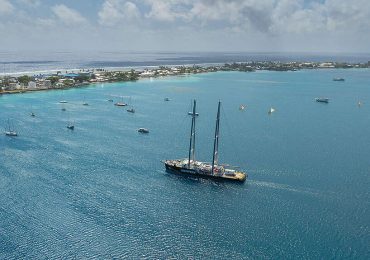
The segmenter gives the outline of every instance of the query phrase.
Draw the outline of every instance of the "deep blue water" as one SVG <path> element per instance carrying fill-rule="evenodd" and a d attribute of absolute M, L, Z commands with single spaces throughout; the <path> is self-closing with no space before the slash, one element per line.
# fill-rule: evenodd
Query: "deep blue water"
<path fill-rule="evenodd" d="M 293 72 L 262 72 L 249 73 L 223 72 L 141 81 L 130 83 L 97 84 L 86 88 L 0 96 L 0 122 L 4 127 L 9 117 L 19 133 L 17 139 L 0 135 L 0 259 L 101 258 L 203 258 L 210 259 L 283 258 L 330 259 L 337 258 L 368 259 L 370 255 L 370 75 L 369 70 L 314 70 Z M 191 119 L 187 116 L 192 98 L 197 98 L 199 116 L 197 123 L 197 159 L 207 161 L 211 160 L 214 125 L 218 100 L 222 99 L 220 161 L 238 165 L 250 175 L 245 184 L 225 183 L 180 177 L 165 172 L 160 160 L 186 157 Z M 106 101 L 112 95 L 131 96 L 137 113 L 132 115 Z M 332 98 L 329 104 L 315 103 L 314 98 L 320 96 Z M 136 130 L 140 127 L 147 127 L 151 131 L 149 135 L 140 135 Z M 76 128 L 73 132 L 65 128 L 68 121 L 74 121 Z M 61 111 L 60 99 L 68 100 L 65 113 Z M 333 82 L 332 77 L 345 77 L 346 82 Z M 246 111 L 238 111 L 239 104 L 247 104 Z M 272 105 L 277 111 L 269 116 L 267 112 Z M 36 114 L 36 119 L 28 116 L 32 109 Z M 91 104 L 87 107 L 81 105 L 84 99 Z M 164 97 L 172 98 L 170 102 L 163 102 Z M 357 106 L 359 99 L 364 103 L 362 107 Z"/>

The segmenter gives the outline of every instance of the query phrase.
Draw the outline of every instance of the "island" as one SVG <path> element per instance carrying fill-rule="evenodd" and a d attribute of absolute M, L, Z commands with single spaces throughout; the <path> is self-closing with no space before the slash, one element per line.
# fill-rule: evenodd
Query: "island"
<path fill-rule="evenodd" d="M 152 68 L 148 68 L 132 69 L 134 68 L 110 70 L 99 68 L 74 70 L 62 72 L 40 74 L 36 75 L 27 75 L 17 76 L 9 74 L 0 77 L 0 95 L 5 94 L 22 93 L 32 91 L 73 88 L 84 86 L 95 83 L 110 82 L 117 82 L 136 81 L 142 78 L 151 78 L 168 76 L 187 75 L 192 74 L 225 71 L 253 72 L 261 70 L 276 71 L 296 71 L 304 69 L 338 69 L 361 68 L 370 68 L 370 61 L 366 63 L 325 62 L 295 62 L 251 61 L 249 62 L 236 62 L 223 64 L 180 66 L 160 66 Z"/>

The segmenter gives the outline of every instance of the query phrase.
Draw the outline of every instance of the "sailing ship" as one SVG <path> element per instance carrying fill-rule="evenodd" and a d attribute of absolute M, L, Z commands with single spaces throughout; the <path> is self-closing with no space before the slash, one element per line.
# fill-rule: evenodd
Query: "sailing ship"
<path fill-rule="evenodd" d="M 8 127 L 7 128 L 4 132 L 4 133 L 6 136 L 15 137 L 19 135 L 17 133 L 14 129 L 14 125 L 12 128 L 10 122 L 10 121 L 8 118 L 8 124 L 7 122 Z"/>
<path fill-rule="evenodd" d="M 192 119 L 191 128 L 189 149 L 188 154 L 188 158 L 183 159 L 167 160 L 163 162 L 168 172 L 175 173 L 181 175 L 193 176 L 197 177 L 224 180 L 237 181 L 244 182 L 247 177 L 246 173 L 241 171 L 234 167 L 228 165 L 220 164 L 218 158 L 219 139 L 220 121 L 220 111 L 221 103 L 219 100 L 218 106 L 214 139 L 213 156 L 212 163 L 203 162 L 195 160 L 195 140 L 196 130 L 195 126 L 196 120 L 196 100 L 194 100 L 192 115 Z"/>

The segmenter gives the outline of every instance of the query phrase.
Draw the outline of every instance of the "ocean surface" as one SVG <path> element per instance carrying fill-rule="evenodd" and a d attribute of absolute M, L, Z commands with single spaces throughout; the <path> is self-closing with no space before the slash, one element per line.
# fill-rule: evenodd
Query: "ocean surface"
<path fill-rule="evenodd" d="M 370 256 L 370 70 L 352 70 L 317 70 L 290 72 L 222 72 L 163 78 L 125 83 L 97 84 L 84 88 L 0 96 L 0 124 L 5 127 L 8 120 L 20 134 L 16 139 L 0 135 L 0 259 L 57 259 L 112 258 L 153 259 L 366 259 Z M 211 161 L 214 129 L 218 99 L 222 101 L 220 149 L 220 161 L 239 166 L 249 174 L 245 184 L 219 182 L 201 179 L 182 177 L 165 172 L 161 159 L 186 158 L 189 139 L 190 118 L 187 114 L 195 97 L 198 103 L 196 156 L 199 160 Z M 130 96 L 137 113 L 131 114 L 107 101 L 110 97 L 120 101 L 119 95 L 128 103 Z M 316 103 L 314 97 L 330 97 L 330 104 Z M 150 132 L 147 136 L 137 132 L 138 127 L 150 128 Z M 66 127 L 69 121 L 75 122 L 75 131 L 70 131 Z M 61 111 L 60 100 L 67 100 L 66 111 Z M 344 77 L 346 82 L 333 82 L 333 77 Z M 269 107 L 274 107 L 276 112 L 268 116 Z M 238 110 L 241 103 L 247 105 L 244 111 Z M 90 106 L 82 106 L 83 101 L 89 102 Z M 169 97 L 172 101 L 164 102 L 164 97 Z M 31 110 L 36 114 L 35 118 L 30 117 Z"/>
<path fill-rule="evenodd" d="M 23 51 L 12 52 L 6 51 L 0 51 L 0 75 L 27 74 L 36 74 L 60 71 L 80 69 L 105 68 L 109 69 L 126 68 L 149 68 L 154 66 L 169 65 L 217 64 L 221 64 L 235 62 L 258 61 L 276 61 L 287 62 L 291 61 L 306 62 L 325 62 L 329 61 L 359 63 L 366 63 L 370 61 L 370 53 L 365 54 L 311 53 L 278 53 L 274 52 L 266 53 L 232 52 L 166 52 L 132 52 L 134 51 L 115 52 L 89 51 L 61 51 L 57 52 Z"/>

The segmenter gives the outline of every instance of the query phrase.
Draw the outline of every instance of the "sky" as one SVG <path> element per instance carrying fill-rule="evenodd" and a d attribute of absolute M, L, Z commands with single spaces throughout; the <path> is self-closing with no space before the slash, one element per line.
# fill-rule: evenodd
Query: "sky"
<path fill-rule="evenodd" d="M 0 51 L 43 50 L 55 51 L 70 50 L 135 51 L 177 51 L 272 52 L 317 52 L 370 53 L 370 0 L 129 0 L 0 0 Z"/>

